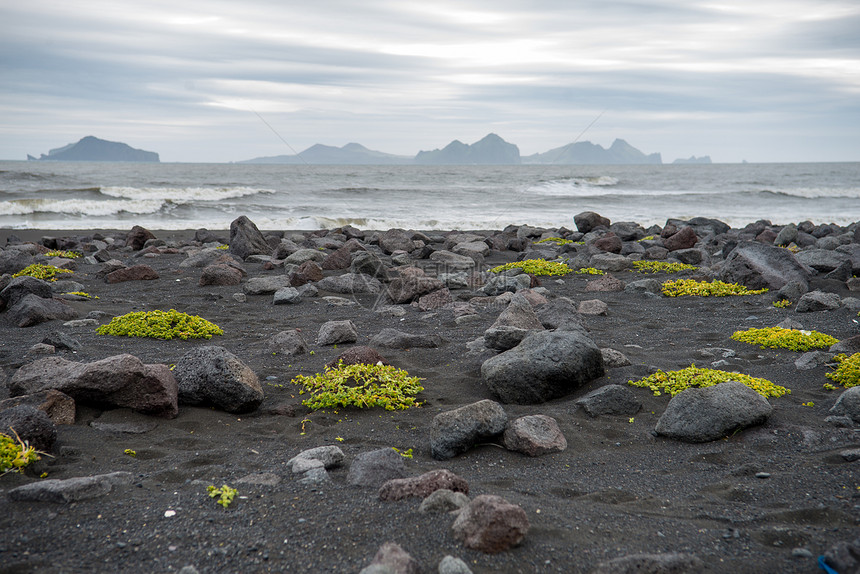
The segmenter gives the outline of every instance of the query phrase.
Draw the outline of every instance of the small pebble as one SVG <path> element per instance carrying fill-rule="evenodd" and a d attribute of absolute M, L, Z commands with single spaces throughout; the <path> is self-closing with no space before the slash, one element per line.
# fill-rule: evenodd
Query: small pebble
<path fill-rule="evenodd" d="M 771 477 L 771 474 L 766 472 L 759 472 L 755 474 L 755 477 L 761 479 L 767 479 Z"/>
<path fill-rule="evenodd" d="M 792 556 L 799 558 L 812 558 L 814 557 L 813 553 L 809 550 L 805 548 L 794 548 L 792 551 Z"/>

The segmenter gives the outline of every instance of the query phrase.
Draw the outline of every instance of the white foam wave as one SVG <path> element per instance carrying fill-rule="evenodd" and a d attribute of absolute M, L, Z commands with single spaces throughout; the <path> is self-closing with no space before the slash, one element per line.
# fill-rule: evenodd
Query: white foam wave
<path fill-rule="evenodd" d="M 860 198 L 860 188 L 842 188 L 820 187 L 810 187 L 806 188 L 798 187 L 800 188 L 766 190 L 763 192 L 778 195 L 808 199 L 841 198 L 856 199 Z"/>
<path fill-rule="evenodd" d="M 274 190 L 246 187 L 145 187 L 141 188 L 135 187 L 112 186 L 99 188 L 101 193 L 108 196 L 136 200 L 156 200 L 169 201 L 175 204 L 196 202 L 217 201 L 254 195 L 262 193 L 267 194 L 274 193 Z"/>
<path fill-rule="evenodd" d="M 26 199 L 0 202 L 0 215 L 25 215 L 39 213 L 52 213 L 100 217 L 118 214 L 123 212 L 137 214 L 150 214 L 159 211 L 164 203 L 160 200 L 131 200 L 109 201 L 36 199 Z"/>

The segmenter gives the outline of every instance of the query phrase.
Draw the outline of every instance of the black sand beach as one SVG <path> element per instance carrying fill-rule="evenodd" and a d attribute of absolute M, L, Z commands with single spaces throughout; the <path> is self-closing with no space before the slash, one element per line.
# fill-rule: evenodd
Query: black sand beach
<path fill-rule="evenodd" d="M 844 303 L 836 309 L 802 313 L 773 305 L 778 289 L 751 296 L 674 298 L 625 290 L 592 292 L 587 286 L 601 277 L 579 274 L 538 278 L 537 293 L 548 300 L 603 301 L 607 313 L 581 317 L 596 347 L 617 350 L 630 360 L 563 396 L 538 404 L 502 404 L 509 420 L 537 413 L 555 418 L 567 441 L 566 450 L 534 457 L 506 449 L 497 436 L 445 461 L 431 457 L 430 428 L 436 414 L 487 399 L 498 401 L 481 376 L 481 363 L 500 352 L 476 344 L 508 304 L 479 293 L 480 281 L 449 290 L 454 303 L 471 304 L 467 314 L 457 305 L 424 310 L 409 302 L 382 308 L 380 295 L 319 292 L 294 304 L 273 305 L 273 296 L 244 293 L 249 279 L 284 275 L 283 261 L 248 258 L 240 264 L 247 274 L 239 285 L 198 285 L 202 268 L 179 266 L 202 247 L 194 232 L 151 231 L 158 240 L 141 250 L 124 245 L 127 231 L 0 230 L 0 245 L 7 248 L 29 242 L 78 249 L 92 257 L 106 237 L 114 241 L 103 251 L 126 266 L 148 264 L 159 278 L 108 284 L 100 273 L 106 263 L 77 259 L 70 278 L 96 299 L 67 301 L 81 319 L 96 310 L 99 325 L 127 312 L 174 309 L 205 318 L 225 330 L 210 340 L 164 340 L 97 335 L 93 325 L 67 327 L 61 319 L 19 328 L 5 311 L 0 316 L 0 400 L 18 369 L 52 352 L 31 349 L 56 330 L 78 342 L 77 350 L 55 348 L 52 354 L 74 362 L 92 362 L 128 352 L 148 364 L 176 364 L 187 351 L 210 344 L 226 348 L 256 373 L 266 398 L 252 413 L 232 414 L 212 407 L 180 405 L 177 418 L 162 418 L 77 401 L 74 424 L 59 425 L 51 453 L 24 472 L 0 476 L 0 573 L 149 572 L 267 572 L 360 572 L 385 542 L 397 543 L 430 573 L 447 554 L 462 559 L 473 572 L 590 572 L 608 560 L 642 554 L 680 553 L 695 556 L 697 566 L 663 572 L 817 572 L 817 558 L 837 544 L 856 540 L 860 515 L 860 472 L 842 453 L 860 447 L 860 427 L 825 421 L 843 389 L 825 390 L 827 364 L 801 371 L 794 363 L 802 354 L 786 349 L 763 349 L 730 339 L 735 330 L 773 326 L 787 319 L 844 341 L 860 334 L 853 277 L 860 269 L 859 226 L 804 233 L 819 243 L 826 236 L 846 246 L 849 274 L 844 278 L 810 268 L 807 290 L 836 294 Z M 642 406 L 634 415 L 588 415 L 576 401 L 600 387 L 640 379 L 657 370 L 677 370 L 693 364 L 763 377 L 792 391 L 769 401 L 774 410 L 765 422 L 711 442 L 691 443 L 655 435 L 654 430 L 671 397 L 631 387 Z M 446 468 L 469 482 L 469 497 L 495 494 L 524 509 L 531 527 L 519 545 L 494 555 L 467 548 L 452 535 L 453 515 L 418 512 L 421 498 L 381 502 L 377 489 L 347 484 L 350 463 L 361 453 L 392 447 L 413 455 L 403 459 L 409 476 Z M 313 413 L 303 406 L 293 376 L 318 373 L 348 347 L 366 345 L 386 327 L 442 342 L 436 347 L 376 348 L 389 363 L 423 379 L 422 407 L 399 411 L 347 408 Z M 588 236 L 568 230 L 511 229 L 477 233 L 492 247 L 475 269 L 482 271 L 538 250 L 585 264 L 604 251 L 593 244 L 608 232 L 598 227 Z M 629 268 L 608 273 L 625 285 L 642 279 L 719 278 L 731 249 L 748 241 L 772 246 L 780 228 L 762 223 L 753 228 L 710 234 L 706 225 L 693 226 L 698 270 L 677 274 L 644 275 Z M 17 501 L 7 496 L 14 488 L 40 481 L 115 473 L 131 472 L 131 480 L 106 494 L 69 503 Z M 408 255 L 386 253 L 368 230 L 356 242 L 379 257 L 395 276 L 408 261 L 434 277 L 441 269 L 428 255 L 442 249 L 453 232 L 409 234 L 422 244 Z M 305 485 L 286 465 L 300 451 L 322 446 L 339 446 L 346 458 L 328 473 L 331 481 Z M 270 244 L 286 239 L 329 255 L 348 238 L 345 233 L 310 233 L 280 232 Z M 317 345 L 317 334 L 325 321 L 349 319 L 359 333 L 355 344 Z M 312 352 L 291 356 L 271 352 L 270 341 L 278 332 L 298 328 Z M 237 499 L 225 510 L 207 495 L 207 485 L 237 487 Z M 568 236 L 585 244 L 534 244 L 543 236 Z M 620 242 L 630 261 L 644 256 L 627 237 Z M 231 232 L 217 229 L 211 233 L 227 244 Z M 326 277 L 346 273 L 341 269 L 323 271 Z"/>

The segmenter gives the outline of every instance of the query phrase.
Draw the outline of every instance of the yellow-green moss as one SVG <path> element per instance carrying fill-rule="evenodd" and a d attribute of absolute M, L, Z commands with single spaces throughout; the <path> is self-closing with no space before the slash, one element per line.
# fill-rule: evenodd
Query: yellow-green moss
<path fill-rule="evenodd" d="M 630 385 L 638 387 L 649 388 L 657 397 L 665 391 L 673 396 L 688 388 L 695 387 L 701 388 L 708 387 L 728 381 L 737 381 L 742 383 L 765 397 L 780 397 L 791 392 L 788 388 L 777 385 L 763 378 L 758 378 L 743 374 L 696 367 L 692 364 L 690 367 L 676 371 L 665 372 L 660 370 L 650 376 L 637 381 L 627 381 Z"/>
<path fill-rule="evenodd" d="M 553 243 L 559 246 L 573 243 L 573 241 L 571 240 L 558 237 L 547 237 L 549 238 L 542 239 L 535 242 L 536 244 L 545 243 Z"/>
<path fill-rule="evenodd" d="M 752 328 L 745 331 L 737 331 L 730 337 L 734 340 L 761 346 L 761 348 L 783 348 L 803 352 L 813 349 L 828 348 L 839 341 L 833 337 L 816 331 L 789 329 L 778 327 L 770 327 L 768 328 Z"/>
<path fill-rule="evenodd" d="M 100 299 L 98 298 L 100 297 L 91 295 L 88 293 L 80 291 L 77 291 L 73 292 L 68 292 L 64 294 L 69 295 L 74 295 L 87 298 L 90 299 Z"/>
<path fill-rule="evenodd" d="M 567 265 L 563 263 L 547 261 L 542 259 L 530 259 L 528 260 L 513 262 L 495 267 L 490 271 L 497 273 L 515 268 L 521 268 L 526 274 L 537 275 L 548 275 L 552 276 L 569 274 L 571 270 Z"/>
<path fill-rule="evenodd" d="M 665 282 L 662 287 L 663 294 L 670 297 L 687 296 L 714 296 L 716 297 L 742 295 L 752 295 L 764 293 L 769 289 L 750 290 L 743 286 L 737 284 L 718 281 L 709 282 L 705 281 L 698 281 L 691 279 L 680 279 Z"/>
<path fill-rule="evenodd" d="M 414 397 L 423 390 L 420 378 L 411 376 L 405 371 L 389 365 L 375 364 L 361 364 L 345 365 L 341 363 L 338 367 L 332 368 L 326 367 L 325 371 L 311 376 L 298 375 L 290 382 L 305 387 L 300 393 L 309 392 L 312 396 L 301 403 L 314 410 L 352 406 L 360 408 L 382 407 L 388 410 L 400 410 L 420 405 Z"/>
<path fill-rule="evenodd" d="M 136 337 L 146 337 L 169 340 L 175 338 L 187 339 L 194 338 L 204 338 L 209 339 L 214 335 L 223 335 L 223 330 L 216 325 L 200 317 L 186 314 L 171 309 L 167 311 L 134 312 L 121 316 L 115 317 L 108 323 L 97 328 L 97 334 Z"/>
<path fill-rule="evenodd" d="M 4 474 L 8 472 L 22 472 L 25 467 L 31 463 L 40 460 L 39 452 L 13 432 L 15 439 L 5 434 L 0 434 L 0 474 Z"/>
<path fill-rule="evenodd" d="M 786 308 L 791 307 L 792 303 L 790 300 L 786 299 L 781 299 L 773 302 L 773 306 L 777 308 Z"/>
<path fill-rule="evenodd" d="M 221 244 L 221 245 L 216 246 L 216 249 L 223 250 L 227 250 L 229 249 L 229 245 L 225 244 Z"/>
<path fill-rule="evenodd" d="M 688 264 L 678 263 L 673 263 L 661 261 L 639 260 L 632 263 L 635 270 L 642 273 L 655 273 L 659 272 L 674 273 L 690 270 L 690 271 L 698 269 L 696 267 Z"/>
<path fill-rule="evenodd" d="M 834 358 L 838 366 L 834 372 L 825 374 L 825 376 L 840 385 L 846 388 L 860 386 L 860 353 L 853 353 L 850 357 L 845 354 L 837 354 Z"/>
<path fill-rule="evenodd" d="M 577 274 L 600 275 L 605 275 L 604 271 L 591 267 L 582 268 L 578 269 L 575 273 Z"/>
<path fill-rule="evenodd" d="M 232 503 L 238 489 L 231 488 L 227 484 L 223 484 L 221 488 L 217 488 L 213 485 L 207 486 L 207 492 L 211 498 L 218 498 L 216 503 L 222 506 L 226 509 Z"/>
<path fill-rule="evenodd" d="M 44 255 L 51 257 L 58 257 L 70 259 L 80 258 L 82 255 L 80 252 L 64 250 L 51 250 Z"/>
<path fill-rule="evenodd" d="M 56 266 L 40 264 L 32 264 L 12 275 L 13 278 L 24 276 L 30 276 L 38 279 L 50 281 L 57 281 L 56 275 L 62 273 L 73 273 L 72 270 L 58 268 Z"/>

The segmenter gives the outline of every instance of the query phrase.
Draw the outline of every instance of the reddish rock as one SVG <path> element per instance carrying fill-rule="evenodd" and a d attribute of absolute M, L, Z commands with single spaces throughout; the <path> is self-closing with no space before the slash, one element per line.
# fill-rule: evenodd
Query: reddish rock
<path fill-rule="evenodd" d="M 602 226 L 608 228 L 610 225 L 610 220 L 592 211 L 586 211 L 574 216 L 574 221 L 577 228 L 581 233 L 588 233 L 596 227 Z"/>
<path fill-rule="evenodd" d="M 396 501 L 411 497 L 425 498 L 437 490 L 446 489 L 455 492 L 461 492 L 468 495 L 469 489 L 468 482 L 459 476 L 445 469 L 440 469 L 428 472 L 416 477 L 389 480 L 381 486 L 378 493 L 380 500 L 387 501 Z"/>
<path fill-rule="evenodd" d="M 593 247 L 603 252 L 616 253 L 616 254 L 621 252 L 623 245 L 621 239 L 615 234 L 610 232 L 595 240 L 591 243 Z"/>
<path fill-rule="evenodd" d="M 242 278 L 242 274 L 240 270 L 225 264 L 216 264 L 205 267 L 202 271 L 198 284 L 199 286 L 216 285 L 239 285 Z"/>
<path fill-rule="evenodd" d="M 291 272 L 289 276 L 291 286 L 298 287 L 308 283 L 320 281 L 324 277 L 322 268 L 316 263 L 310 260 L 304 262 L 298 266 L 298 268 Z"/>
<path fill-rule="evenodd" d="M 130 246 L 135 250 L 139 250 L 143 248 L 146 242 L 150 239 L 156 239 L 155 235 L 148 230 L 140 226 L 135 225 L 126 236 L 126 245 Z"/>
<path fill-rule="evenodd" d="M 698 237 L 691 226 L 684 227 L 676 233 L 664 239 L 663 246 L 670 252 L 682 249 L 687 249 L 691 248 L 697 243 Z"/>
<path fill-rule="evenodd" d="M 523 296 L 524 296 L 527 301 L 534 307 L 545 304 L 549 301 L 544 297 L 544 296 L 530 289 L 522 289 L 516 293 Z"/>
<path fill-rule="evenodd" d="M 765 229 L 755 237 L 755 240 L 762 243 L 773 244 L 775 242 L 777 235 L 773 230 L 769 229 Z"/>
<path fill-rule="evenodd" d="M 354 346 L 340 354 L 337 358 L 327 364 L 327 367 L 332 368 L 336 367 L 341 361 L 343 365 L 364 364 L 374 365 L 381 362 L 384 366 L 391 364 L 375 350 L 373 348 L 365 346 Z"/>
<path fill-rule="evenodd" d="M 567 442 L 555 419 L 545 415 L 529 415 L 514 420 L 509 423 L 503 436 L 504 446 L 510 450 L 523 453 L 533 457 L 555 452 L 561 452 L 567 448 Z"/>
<path fill-rule="evenodd" d="M 477 497 L 461 510 L 452 526 L 454 537 L 462 541 L 467 548 L 487 553 L 499 553 L 518 545 L 526 535 L 530 527 L 526 513 L 520 506 L 512 504 L 499 496 L 483 495 Z"/>
<path fill-rule="evenodd" d="M 324 270 L 339 270 L 348 268 L 350 266 L 352 259 L 351 252 L 345 245 L 330 253 L 321 263 L 321 268 Z"/>
<path fill-rule="evenodd" d="M 428 311 L 442 308 L 446 305 L 453 302 L 453 298 L 450 292 L 447 288 L 443 288 L 418 298 L 418 306 L 421 311 Z"/>
<path fill-rule="evenodd" d="M 586 285 L 585 292 L 614 292 L 623 291 L 625 286 L 622 281 L 611 275 L 605 275 L 595 280 L 589 281 Z"/>
<path fill-rule="evenodd" d="M 423 571 L 419 563 L 400 546 L 393 542 L 385 542 L 379 549 L 372 561 L 370 567 L 361 571 L 383 572 L 393 574 L 422 574 Z M 379 569 L 371 568 L 375 566 Z"/>
<path fill-rule="evenodd" d="M 49 389 L 35 393 L 11 398 L 0 401 L 0 411 L 10 408 L 22 405 L 26 405 L 34 407 L 46 413 L 55 425 L 66 424 L 74 424 L 76 411 L 74 399 L 64 393 L 53 389 Z"/>
<path fill-rule="evenodd" d="M 424 276 L 417 276 L 405 279 L 403 277 L 393 280 L 389 285 L 387 293 L 392 302 L 396 304 L 410 303 L 423 295 L 445 288 L 445 284 L 438 279 Z"/>
<path fill-rule="evenodd" d="M 105 281 L 110 284 L 129 281 L 154 280 L 159 278 L 158 273 L 150 266 L 144 264 L 140 264 L 129 267 L 119 269 L 106 275 Z"/>

